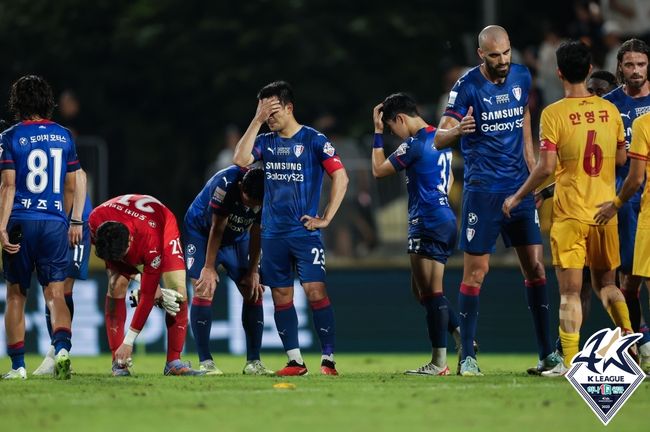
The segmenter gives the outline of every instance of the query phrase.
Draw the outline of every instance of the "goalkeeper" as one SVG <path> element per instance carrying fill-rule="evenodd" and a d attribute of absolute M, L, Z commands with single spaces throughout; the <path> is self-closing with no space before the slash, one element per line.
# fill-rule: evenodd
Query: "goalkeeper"
<path fill-rule="evenodd" d="M 202 375 L 203 373 L 192 369 L 189 364 L 180 360 L 187 332 L 188 314 L 184 259 L 179 237 L 179 230 L 174 214 L 155 198 L 147 195 L 123 195 L 112 199 L 100 205 L 91 212 L 88 221 L 97 256 L 105 261 L 109 281 L 105 309 L 106 327 L 110 349 L 113 354 L 112 376 L 128 376 L 134 342 L 144 326 L 153 306 L 157 303 L 166 310 L 166 324 L 168 333 L 167 360 L 164 370 L 164 375 Z M 141 286 L 138 304 L 126 335 L 124 329 L 126 318 L 125 298 L 130 279 L 141 273 Z"/>

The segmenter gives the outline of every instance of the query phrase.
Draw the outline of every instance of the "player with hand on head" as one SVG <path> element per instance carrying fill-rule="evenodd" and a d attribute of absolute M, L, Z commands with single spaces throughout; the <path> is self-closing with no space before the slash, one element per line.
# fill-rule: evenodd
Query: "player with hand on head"
<path fill-rule="evenodd" d="M 209 347 L 212 318 L 212 302 L 219 278 L 216 269 L 220 264 L 236 284 L 243 297 L 242 314 L 241 318 L 246 337 L 247 361 L 242 373 L 249 375 L 272 375 L 273 371 L 266 368 L 260 360 L 260 351 L 264 326 L 264 316 L 262 298 L 264 289 L 259 280 L 260 238 L 261 207 L 264 194 L 264 172 L 260 169 L 248 169 L 232 166 L 218 172 L 209 180 L 190 206 L 185 216 L 183 228 L 187 271 L 195 290 L 190 313 L 191 327 L 196 341 L 201 370 L 210 376 L 223 374 L 215 365 Z"/>
<path fill-rule="evenodd" d="M 165 320 L 168 333 L 167 362 L 163 371 L 164 375 L 202 375 L 203 373 L 192 369 L 188 363 L 179 360 L 185 341 L 188 318 L 185 265 L 176 218 L 171 211 L 155 198 L 147 195 L 134 195 L 130 194 L 116 197 L 98 206 L 91 212 L 88 222 L 97 256 L 105 261 L 109 283 L 105 308 L 106 329 L 110 348 L 113 354 L 112 372 L 114 376 L 129 376 L 133 346 L 157 300 L 166 311 Z M 137 306 L 128 331 L 124 334 L 126 315 L 125 297 L 130 280 L 141 272 L 141 284 Z M 157 291 L 162 295 L 157 297 Z"/>
<path fill-rule="evenodd" d="M 41 76 L 27 75 L 14 82 L 11 88 L 9 106 L 19 122 L 0 135 L 1 170 L 0 191 L 0 243 L 2 247 L 4 276 L 8 283 L 5 317 L 7 350 L 12 362 L 12 369 L 2 377 L 6 379 L 26 378 L 24 352 L 26 292 L 30 286 L 32 273 L 36 268 L 38 281 L 42 285 L 46 304 L 51 312 L 52 340 L 55 354 L 54 377 L 60 379 L 70 379 L 71 317 L 64 298 L 64 281 L 67 275 L 69 243 L 77 244 L 81 237 L 81 227 L 76 225 L 69 226 L 68 215 L 72 209 L 77 173 L 80 168 L 73 139 L 69 131 L 50 120 L 54 106 L 53 94 L 49 85 Z M 81 206 L 72 210 L 72 220 L 81 220 Z"/>
<path fill-rule="evenodd" d="M 265 174 L 264 197 L 262 213 L 262 244 L 261 275 L 262 283 L 271 288 L 275 309 L 275 322 L 288 358 L 287 366 L 275 373 L 280 376 L 304 375 L 308 372 L 301 355 L 298 338 L 298 318 L 293 302 L 294 265 L 311 306 L 314 324 L 321 343 L 321 374 L 338 375 L 334 362 L 335 334 L 334 314 L 325 285 L 325 253 L 319 230 L 327 227 L 335 215 L 344 197 L 348 182 L 347 174 L 334 147 L 325 136 L 312 128 L 299 124 L 294 117 L 294 97 L 292 87 L 282 80 L 268 84 L 259 91 L 256 115 L 236 146 L 233 162 L 243 168 L 259 160 L 263 161 Z M 332 180 L 329 202 L 322 215 L 317 215 L 323 176 L 326 171 Z M 272 132 L 258 135 L 260 128 L 265 122 Z"/>
<path fill-rule="evenodd" d="M 517 210 L 507 219 L 501 212 L 502 201 L 523 183 L 534 164 L 534 156 L 528 105 L 528 94 L 531 84 L 531 75 L 525 66 L 511 63 L 511 47 L 507 32 L 500 26 L 491 25 L 482 30 L 478 37 L 478 55 L 484 62 L 469 71 L 459 79 L 450 92 L 449 101 L 434 140 L 437 149 L 442 150 L 460 141 L 465 170 L 460 248 L 464 251 L 464 268 L 459 299 L 463 359 L 461 363 L 461 374 L 465 376 L 482 375 L 476 361 L 473 343 L 477 329 L 480 291 L 489 269 L 490 255 L 495 252 L 496 240 L 500 233 L 506 246 L 515 248 L 525 280 L 528 307 L 533 318 L 539 357 L 537 369 L 550 369 L 562 360 L 554 351 L 550 337 L 547 287 L 542 257 L 541 235 L 533 195 L 528 196 Z"/>
<path fill-rule="evenodd" d="M 555 171 L 556 180 L 551 235 L 552 254 L 560 291 L 559 331 L 564 360 L 552 369 L 540 372 L 544 376 L 559 376 L 565 374 L 578 351 L 582 318 L 580 294 L 584 266 L 590 267 L 593 287 L 616 325 L 626 332 L 630 332 L 630 321 L 624 297 L 615 284 L 615 269 L 620 264 L 616 220 L 601 226 L 593 220 L 598 204 L 615 196 L 615 166 L 625 163 L 625 142 L 623 126 L 618 110 L 613 104 L 587 92 L 585 81 L 591 69 L 591 57 L 588 47 L 581 42 L 565 42 L 556 51 L 559 76 L 564 88 L 566 97 L 542 110 L 540 126 L 540 156 L 536 166 L 519 190 L 503 202 L 503 212 L 508 218 L 525 198 Z"/>
<path fill-rule="evenodd" d="M 412 291 L 426 312 L 426 323 L 432 350 L 432 360 L 418 369 L 405 371 L 409 375 L 438 376 L 449 375 L 446 354 L 448 329 L 455 332 L 459 325 L 459 318 L 453 310 L 443 292 L 443 276 L 447 259 L 453 252 L 457 234 L 456 218 L 448 202 L 448 193 L 453 180 L 451 168 L 452 154 L 450 149 L 439 151 L 432 144 L 437 129 L 427 124 L 420 116 L 414 99 L 403 93 L 396 93 L 389 96 L 373 109 L 374 139 L 372 154 L 372 169 L 374 177 L 381 178 L 405 170 L 409 197 L 408 213 L 408 250 L 412 273 Z M 385 127 L 404 141 L 387 159 L 384 152 L 383 137 Z"/>

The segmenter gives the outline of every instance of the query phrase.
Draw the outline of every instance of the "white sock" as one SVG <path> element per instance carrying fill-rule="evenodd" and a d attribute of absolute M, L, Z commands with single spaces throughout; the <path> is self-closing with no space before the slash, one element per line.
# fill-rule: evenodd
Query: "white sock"
<path fill-rule="evenodd" d="M 646 342 L 646 343 L 640 346 L 639 349 L 639 353 L 644 356 L 650 356 L 650 342 Z"/>
<path fill-rule="evenodd" d="M 334 354 L 331 354 L 327 355 L 322 355 L 321 357 L 321 361 L 326 360 L 333 362 L 334 362 Z"/>
<path fill-rule="evenodd" d="M 299 348 L 295 348 L 297 349 L 293 349 L 286 351 L 289 361 L 295 361 L 300 364 L 304 366 L 304 362 Z"/>
<path fill-rule="evenodd" d="M 433 348 L 432 351 L 432 363 L 436 366 L 442 368 L 446 367 L 447 365 L 447 355 L 446 353 L 447 349 L 445 348 Z"/>

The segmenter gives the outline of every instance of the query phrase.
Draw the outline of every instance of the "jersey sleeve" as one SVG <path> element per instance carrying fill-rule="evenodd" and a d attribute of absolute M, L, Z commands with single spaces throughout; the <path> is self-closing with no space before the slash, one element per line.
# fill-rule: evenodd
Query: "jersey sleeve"
<path fill-rule="evenodd" d="M 451 117 L 459 121 L 465 116 L 469 108 L 470 103 L 467 91 L 467 86 L 465 82 L 466 75 L 457 81 L 449 93 L 446 109 L 442 116 Z"/>
<path fill-rule="evenodd" d="M 69 151 L 67 157 L 67 172 L 73 172 L 78 170 L 81 168 L 78 157 L 75 144 L 71 134 L 67 133 L 70 144 Z"/>
<path fill-rule="evenodd" d="M 15 167 L 13 157 L 13 152 L 11 146 L 11 139 L 6 132 L 0 135 L 0 170 L 8 169 L 15 170 Z"/>
<path fill-rule="evenodd" d="M 421 151 L 421 146 L 419 146 L 417 140 L 409 139 L 401 144 L 388 158 L 389 162 L 392 164 L 396 171 L 400 171 L 406 168 L 416 161 L 420 155 Z"/>
<path fill-rule="evenodd" d="M 539 131 L 540 151 L 550 151 L 557 152 L 557 145 L 559 141 L 559 134 L 558 129 L 559 122 L 555 119 L 551 110 L 547 108 L 542 111 L 540 122 Z"/>
<path fill-rule="evenodd" d="M 645 116 L 642 118 L 637 118 L 632 125 L 632 140 L 628 155 L 631 158 L 641 160 L 646 162 L 650 161 L 650 135 L 648 128 L 650 118 Z M 639 121 L 644 120 L 646 121 Z"/>
<path fill-rule="evenodd" d="M 210 201 L 210 206 L 214 214 L 222 216 L 226 216 L 231 213 L 234 202 L 233 198 L 234 194 L 239 193 L 238 180 L 233 176 L 229 176 L 229 171 L 227 171 L 218 181 Z"/>
<path fill-rule="evenodd" d="M 616 114 L 616 118 L 615 123 L 616 121 L 617 134 L 616 132 L 617 140 L 617 148 L 625 147 L 626 143 L 625 128 L 621 117 L 619 112 L 616 107 L 613 112 Z"/>
<path fill-rule="evenodd" d="M 315 139 L 315 143 L 314 148 L 318 159 L 325 170 L 329 175 L 338 170 L 344 168 L 339 156 L 336 152 L 335 147 L 330 142 L 324 134 L 318 134 Z"/>
<path fill-rule="evenodd" d="M 529 70 L 526 66 L 522 66 L 523 70 L 522 75 L 522 81 L 524 101 L 524 106 L 528 104 L 529 95 L 532 85 L 532 78 L 531 74 Z"/>
<path fill-rule="evenodd" d="M 255 163 L 256 162 L 263 159 L 263 152 L 265 141 L 265 136 L 262 134 L 256 137 L 251 154 L 254 158 Z"/>

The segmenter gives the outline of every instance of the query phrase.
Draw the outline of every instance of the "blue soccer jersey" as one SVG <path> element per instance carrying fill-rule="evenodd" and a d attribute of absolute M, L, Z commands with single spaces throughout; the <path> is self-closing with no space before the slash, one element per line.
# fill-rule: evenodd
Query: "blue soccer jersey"
<path fill-rule="evenodd" d="M 436 131 L 435 127 L 429 126 L 419 130 L 416 135 L 408 139 L 398 147 L 396 151 L 391 154 L 388 159 L 396 171 L 406 170 L 407 187 L 409 198 L 408 206 L 409 218 L 409 234 L 420 232 L 432 229 L 444 222 L 455 219 L 454 213 L 449 206 L 447 196 L 451 171 L 452 153 L 450 149 L 439 151 L 434 148 L 433 141 Z"/>
<path fill-rule="evenodd" d="M 632 123 L 638 117 L 650 111 L 650 96 L 634 98 L 629 96 L 623 91 L 623 87 L 621 86 L 604 96 L 605 99 L 613 103 L 619 109 L 625 130 L 626 146 L 626 150 L 629 150 L 631 141 Z M 616 189 L 619 191 L 629 173 L 630 159 L 628 158 L 624 166 L 616 167 Z M 644 185 L 643 183 L 639 189 L 629 201 L 636 204 L 640 203 Z"/>
<path fill-rule="evenodd" d="M 265 176 L 265 194 L 262 212 L 262 237 L 267 238 L 319 235 L 319 230 L 309 232 L 300 220 L 304 215 L 317 216 L 322 183 L 323 173 L 327 172 L 330 174 L 343 167 L 334 147 L 322 133 L 303 125 L 296 134 L 289 138 L 283 138 L 274 132 L 259 135 L 256 139 L 252 153 L 255 159 L 263 161 Z"/>
<path fill-rule="evenodd" d="M 11 216 L 13 218 L 27 220 L 59 220 L 68 223 L 68 219 L 64 209 L 63 196 L 66 173 L 78 170 L 80 167 L 72 137 L 68 130 L 50 120 L 24 121 L 15 125 L 0 135 L 0 169 L 16 170 L 16 191 Z"/>
<path fill-rule="evenodd" d="M 260 207 L 250 208 L 242 204 L 239 184 L 248 170 L 235 166 L 231 166 L 214 174 L 194 200 L 187 211 L 184 219 L 186 230 L 191 230 L 208 237 L 211 225 L 212 214 L 228 217 L 227 225 L 221 241 L 222 246 L 230 245 L 247 238 L 250 226 L 254 223 L 260 223 L 261 215 Z"/>
<path fill-rule="evenodd" d="M 464 168 L 464 183 L 466 191 L 489 192 L 514 192 L 525 182 L 529 173 L 523 154 L 523 133 L 524 115 L 528 101 L 528 95 L 531 84 L 531 76 L 526 66 L 511 64 L 510 70 L 504 82 L 500 84 L 491 83 L 481 74 L 480 65 L 470 70 L 457 81 L 450 92 L 447 107 L 444 115 L 460 120 L 466 115 L 471 106 L 473 110 L 473 116 L 476 122 L 476 132 L 461 138 L 461 148 L 465 163 Z"/>

